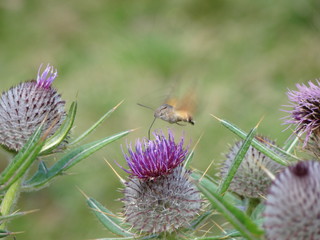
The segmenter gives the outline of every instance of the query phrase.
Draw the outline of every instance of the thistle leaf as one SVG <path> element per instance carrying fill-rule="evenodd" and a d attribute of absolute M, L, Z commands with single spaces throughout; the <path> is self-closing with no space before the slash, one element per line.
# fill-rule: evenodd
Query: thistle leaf
<path fill-rule="evenodd" d="M 235 229 L 239 231 L 244 238 L 251 240 L 257 240 L 263 234 L 263 230 L 259 228 L 259 226 L 254 222 L 242 211 L 228 202 L 218 194 L 215 190 L 209 189 L 200 182 L 198 185 L 199 190 L 205 195 L 215 209 L 216 209 L 233 225 Z"/>
<path fill-rule="evenodd" d="M 234 160 L 231 165 L 226 176 L 223 180 L 219 187 L 218 192 L 221 195 L 223 195 L 227 190 L 232 181 L 232 180 L 238 169 L 248 150 L 251 145 L 253 139 L 255 135 L 257 128 L 255 127 L 250 131 L 239 150 L 236 155 Z"/>
<path fill-rule="evenodd" d="M 192 172 L 191 177 L 199 183 L 197 184 L 200 184 L 206 188 L 216 192 L 218 191 L 218 185 L 213 179 L 208 176 L 202 176 L 202 174 L 198 172 Z M 227 192 L 224 195 L 224 200 L 236 206 L 240 206 L 242 205 L 242 201 L 235 195 L 233 193 Z"/>
<path fill-rule="evenodd" d="M 192 160 L 194 155 L 194 150 L 193 148 L 186 158 L 186 160 L 184 162 L 184 167 L 187 168 L 188 168 L 188 167 Z"/>
<path fill-rule="evenodd" d="M 73 145 L 81 141 L 85 138 L 93 131 L 107 118 L 114 112 L 123 101 L 122 101 L 106 113 L 95 123 L 87 130 L 81 135 L 69 144 L 72 145 Z"/>
<path fill-rule="evenodd" d="M 45 143 L 41 151 L 41 155 L 44 155 L 49 153 L 63 141 L 66 137 L 70 131 L 73 125 L 77 110 L 77 103 L 75 102 L 73 102 L 70 107 L 69 111 L 65 120 L 58 130 L 54 133 L 54 135 L 48 138 Z"/>
<path fill-rule="evenodd" d="M 4 230 L 1 229 L 0 232 L 0 238 L 4 238 L 9 236 L 13 234 L 12 233 L 8 231 Z"/>
<path fill-rule="evenodd" d="M 16 218 L 27 215 L 28 214 L 38 211 L 39 210 L 30 210 L 32 211 L 16 212 L 12 213 L 8 215 L 2 216 L 0 216 L 0 223 L 11 220 L 15 218 Z"/>
<path fill-rule="evenodd" d="M 289 140 L 285 146 L 283 147 L 284 149 L 287 153 L 291 153 L 296 145 L 297 145 L 300 139 L 300 136 L 296 136 L 295 138 Z"/>
<path fill-rule="evenodd" d="M 60 159 L 50 168 L 46 169 L 41 166 L 39 168 L 32 178 L 23 183 L 22 190 L 29 190 L 40 187 L 49 182 L 53 178 L 61 174 L 82 160 L 86 158 L 102 148 L 107 145 L 128 134 L 132 131 L 129 130 L 128 131 L 124 131 L 109 137 L 83 145 L 71 150 Z"/>
<path fill-rule="evenodd" d="M 280 156 L 277 152 L 273 151 L 257 140 L 253 138 L 252 145 L 252 146 L 262 153 L 276 162 L 282 165 L 287 166 L 289 162 L 285 160 L 288 159 L 295 161 L 300 160 L 295 156 L 285 151 L 281 153 L 285 156 Z M 225 120 L 219 119 L 220 123 L 228 129 L 230 130 L 241 138 L 245 139 L 247 135 L 244 131 L 239 128 L 231 123 Z"/>
<path fill-rule="evenodd" d="M 186 230 L 191 230 L 189 229 L 195 230 L 212 214 L 212 210 L 208 210 L 210 211 L 207 211 L 198 216 L 197 218 L 190 223 L 190 227 Z"/>
<path fill-rule="evenodd" d="M 104 206 L 94 199 L 92 198 L 87 198 L 87 204 L 89 205 L 93 212 L 102 224 L 110 231 L 115 234 L 126 237 L 132 237 L 128 239 L 134 238 L 135 234 L 130 232 L 121 226 L 121 220 L 114 214 L 109 210 L 104 207 Z M 127 239 L 129 238 L 125 238 L 123 239 Z"/>
<path fill-rule="evenodd" d="M 37 129 L 24 146 L 3 172 L 1 173 L 0 178 L 0 190 L 4 190 L 8 188 L 27 171 L 30 166 L 36 159 L 44 143 L 45 137 L 41 137 L 42 133 L 43 122 Z"/>

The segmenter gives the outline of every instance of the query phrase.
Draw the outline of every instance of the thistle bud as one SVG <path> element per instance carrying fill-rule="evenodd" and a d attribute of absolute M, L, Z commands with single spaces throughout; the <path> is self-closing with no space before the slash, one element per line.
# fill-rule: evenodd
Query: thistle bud
<path fill-rule="evenodd" d="M 280 240 L 284 239 L 297 240 L 311 240 L 320 239 L 320 223 L 319 219 L 320 215 L 320 163 L 313 161 L 304 161 L 296 164 L 296 165 L 288 167 L 278 175 L 276 179 L 272 184 L 267 195 L 266 206 L 264 214 L 265 220 L 263 226 L 268 240 Z"/>
<path fill-rule="evenodd" d="M 53 67 L 48 64 L 44 71 L 41 73 L 41 65 L 38 72 L 37 79 L 21 83 L 11 88 L 7 91 L 2 93 L 0 100 L 0 144 L 9 149 L 18 152 L 45 118 L 44 129 L 45 130 L 52 128 L 49 136 L 53 135 L 62 123 L 66 114 L 64 110 L 65 103 L 57 92 L 51 85 L 54 80 L 57 76 L 57 72 Z"/>
<path fill-rule="evenodd" d="M 229 187 L 229 190 L 236 193 L 241 196 L 249 198 L 260 198 L 265 195 L 267 190 L 271 183 L 271 179 L 266 173 L 265 169 L 267 169 L 274 174 L 281 170 L 283 167 L 266 156 L 253 147 L 250 146 L 235 175 Z M 229 170 L 232 165 L 237 154 L 243 143 L 243 141 L 239 141 L 234 144 L 226 155 L 226 160 L 223 164 L 221 170 L 221 177 L 223 178 L 227 175 Z M 271 148 L 272 142 L 268 139 L 264 137 L 257 137 L 256 139 L 266 143 L 266 146 Z"/>

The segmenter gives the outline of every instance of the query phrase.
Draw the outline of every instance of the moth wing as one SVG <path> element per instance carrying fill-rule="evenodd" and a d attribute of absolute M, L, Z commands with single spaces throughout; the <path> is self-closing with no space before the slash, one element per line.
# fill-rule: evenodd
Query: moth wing
<path fill-rule="evenodd" d="M 185 94 L 179 101 L 177 101 L 175 106 L 177 111 L 184 112 L 186 112 L 190 114 L 191 115 L 195 112 L 196 106 L 196 96 L 195 91 L 191 91 L 191 90 Z"/>
<path fill-rule="evenodd" d="M 171 97 L 166 99 L 165 104 L 167 104 L 175 108 L 178 106 L 178 102 L 179 102 L 177 98 L 173 98 Z"/>

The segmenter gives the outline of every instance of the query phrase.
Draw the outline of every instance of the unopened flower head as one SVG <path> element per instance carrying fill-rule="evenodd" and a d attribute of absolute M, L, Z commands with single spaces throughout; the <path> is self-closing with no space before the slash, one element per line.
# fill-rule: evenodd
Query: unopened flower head
<path fill-rule="evenodd" d="M 238 194 L 241 196 L 251 198 L 260 198 L 265 195 L 267 190 L 271 183 L 271 178 L 267 175 L 266 170 L 270 171 L 271 173 L 275 174 L 283 168 L 282 165 L 275 162 L 254 148 L 255 147 L 250 146 L 235 175 L 229 187 L 229 190 Z M 229 170 L 233 163 L 237 154 L 243 143 L 243 141 L 239 141 L 234 144 L 226 155 L 226 160 L 223 164 L 221 170 L 221 176 L 223 179 L 227 175 Z M 256 139 L 261 141 L 261 143 L 265 143 L 265 147 L 266 146 L 272 149 L 273 142 L 268 139 L 264 137 L 257 137 Z"/>
<path fill-rule="evenodd" d="M 168 138 L 162 133 L 154 132 L 155 140 L 151 140 L 145 139 L 143 143 L 138 140 L 136 144 L 135 153 L 130 146 L 128 148 L 129 154 L 125 156 L 130 168 L 130 176 L 126 184 L 124 191 L 124 213 L 125 221 L 132 225 L 137 231 L 150 233 L 171 232 L 176 230 L 181 227 L 190 227 L 190 221 L 197 215 L 200 210 L 202 202 L 200 193 L 195 186 L 190 180 L 190 171 L 186 170 L 182 164 L 188 151 L 183 148 L 183 137 L 178 144 L 174 142 L 174 135 L 169 131 Z"/>
<path fill-rule="evenodd" d="M 280 240 L 284 239 L 297 240 L 311 240 L 320 239 L 320 223 L 319 219 L 320 213 L 320 163 L 315 161 L 304 161 L 296 164 L 296 165 L 288 167 L 282 172 L 278 176 L 269 189 L 269 194 L 267 195 L 266 206 L 264 214 L 264 227 L 266 234 L 266 238 L 269 240 Z"/>
<path fill-rule="evenodd" d="M 163 133 L 154 132 L 155 140 L 144 139 L 143 141 L 137 140 L 134 151 L 131 145 L 127 146 L 128 150 L 128 154 L 124 154 L 128 165 L 130 169 L 125 171 L 139 178 L 156 178 L 156 177 L 171 173 L 173 169 L 182 163 L 186 158 L 188 152 L 188 148 L 184 148 L 184 140 L 182 137 L 179 143 L 175 143 L 173 134 L 169 129 L 167 138 Z"/>
<path fill-rule="evenodd" d="M 306 145 L 311 135 L 316 132 L 320 131 L 320 82 L 317 80 L 315 84 L 309 81 L 309 86 L 302 84 L 296 84 L 297 91 L 293 90 L 289 90 L 287 94 L 290 102 L 292 110 L 284 110 L 290 114 L 286 119 L 285 123 L 295 126 L 295 132 L 300 135 L 305 132 L 306 136 L 304 143 L 304 147 Z"/>
<path fill-rule="evenodd" d="M 40 124 L 45 119 L 44 131 L 45 129 L 52 128 L 49 136 L 53 134 L 61 124 L 65 118 L 65 113 L 64 109 L 65 103 L 55 89 L 51 85 L 53 81 L 57 76 L 57 72 L 53 67 L 48 64 L 44 71 L 41 73 L 41 66 L 40 66 L 36 80 L 27 81 L 19 84 L 2 93 L 0 100 L 0 144 L 11 150 L 19 151 Z"/>

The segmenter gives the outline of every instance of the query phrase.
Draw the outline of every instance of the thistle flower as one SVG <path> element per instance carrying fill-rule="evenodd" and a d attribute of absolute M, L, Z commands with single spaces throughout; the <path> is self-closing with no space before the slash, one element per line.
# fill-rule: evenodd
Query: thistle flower
<path fill-rule="evenodd" d="M 184 139 L 182 137 L 180 143 L 176 144 L 174 140 L 174 137 L 171 131 L 168 131 L 168 139 L 161 133 L 154 133 L 155 138 L 156 139 L 152 141 L 145 138 L 142 142 L 138 140 L 135 147 L 135 151 L 132 150 L 132 146 L 127 146 L 129 154 L 124 154 L 125 158 L 130 169 L 125 171 L 139 178 L 156 178 L 156 177 L 171 173 L 173 169 L 179 165 L 185 160 L 188 150 L 183 147 L 184 143 Z"/>
<path fill-rule="evenodd" d="M 40 124 L 45 119 L 44 131 L 51 127 L 52 128 L 50 136 L 55 132 L 62 123 L 65 118 L 65 113 L 64 109 L 65 103 L 55 89 L 51 85 L 54 80 L 57 76 L 57 70 L 48 64 L 44 71 L 41 74 L 41 65 L 38 71 L 37 79 L 21 83 L 11 88 L 7 91 L 2 93 L 0 100 L 0 144 L 11 150 L 19 151 Z"/>
<path fill-rule="evenodd" d="M 131 175 L 125 185 L 123 203 L 124 201 L 124 213 L 125 221 L 130 224 L 133 228 L 141 232 L 154 233 L 171 232 L 181 227 L 189 227 L 190 222 L 200 211 L 202 200 L 199 192 L 190 180 L 190 171 L 185 169 L 182 164 L 188 151 L 183 149 L 183 137 L 179 144 L 175 144 L 173 135 L 169 130 L 169 136 L 167 139 L 163 134 L 155 133 L 155 140 L 144 140 L 144 150 L 142 150 L 142 143 L 138 140 L 136 144 L 136 152 L 131 151 L 133 150 L 129 146 L 129 155 L 125 155 L 131 171 L 128 171 Z"/>
<path fill-rule="evenodd" d="M 278 176 L 269 189 L 269 193 L 267 196 L 265 212 L 264 211 L 265 220 L 263 225 L 268 240 L 280 240 L 284 239 L 297 240 L 311 240 L 320 239 L 320 223 L 319 219 L 320 215 L 320 163 L 315 161 L 304 161 L 296 164 L 296 165 L 288 167 L 282 172 Z"/>
<path fill-rule="evenodd" d="M 131 176 L 125 187 L 124 194 L 125 196 L 123 200 L 125 206 L 124 207 L 125 220 L 132 225 L 133 228 L 142 232 L 154 233 L 165 232 L 171 232 L 181 227 L 189 227 L 190 222 L 199 212 L 201 205 L 201 199 L 200 194 L 194 185 L 189 179 L 190 171 L 184 169 L 183 166 L 179 166 L 174 169 L 172 173 L 167 175 L 161 176 L 156 179 L 143 180 L 133 176 Z"/>
<path fill-rule="evenodd" d="M 306 137 L 304 143 L 305 147 L 311 135 L 316 132 L 320 130 L 320 83 L 317 79 L 316 84 L 309 81 L 309 86 L 302 84 L 296 84 L 298 91 L 289 90 L 287 94 L 291 105 L 288 106 L 293 108 L 290 110 L 284 110 L 290 114 L 290 115 L 286 117 L 285 124 L 294 125 L 295 129 L 295 133 L 300 134 L 306 133 Z"/>
<path fill-rule="evenodd" d="M 267 190 L 271 183 L 271 180 L 264 170 L 264 168 L 269 170 L 271 173 L 275 173 L 282 169 L 282 165 L 275 162 L 254 148 L 255 147 L 250 146 L 235 175 L 229 187 L 229 190 L 238 194 L 241 196 L 251 198 L 260 198 L 265 195 Z M 234 159 L 242 145 L 243 141 L 238 141 L 231 147 L 229 151 L 226 155 L 226 160 L 223 164 L 221 168 L 221 177 L 224 178 L 228 173 L 229 169 L 232 165 Z M 262 142 L 269 143 L 265 145 L 271 148 L 270 144 L 274 144 L 275 143 L 264 137 L 257 137 L 256 139 Z"/>

